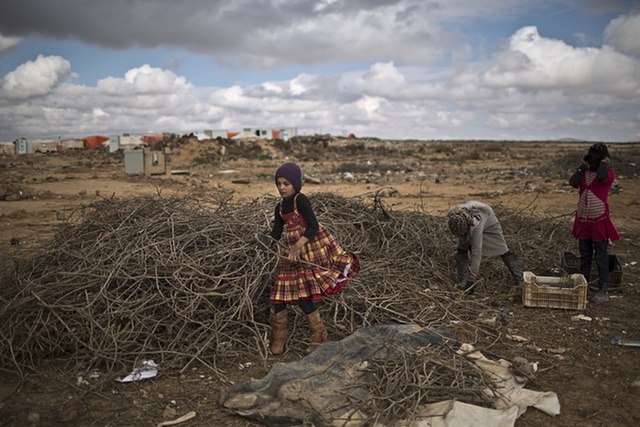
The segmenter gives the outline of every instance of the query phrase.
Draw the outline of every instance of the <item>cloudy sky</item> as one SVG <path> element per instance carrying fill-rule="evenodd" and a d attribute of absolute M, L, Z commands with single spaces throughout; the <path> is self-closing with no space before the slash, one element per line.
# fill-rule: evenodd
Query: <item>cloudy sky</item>
<path fill-rule="evenodd" d="M 245 127 L 297 127 L 300 134 L 325 133 L 399 139 L 497 139 L 538 140 L 574 138 L 590 141 L 640 141 L 640 0 L 108 0 L 20 0 L 0 12 L 0 141 L 10 141 L 18 137 L 110 135 L 128 132 L 184 132 L 218 129 L 238 131 Z"/>

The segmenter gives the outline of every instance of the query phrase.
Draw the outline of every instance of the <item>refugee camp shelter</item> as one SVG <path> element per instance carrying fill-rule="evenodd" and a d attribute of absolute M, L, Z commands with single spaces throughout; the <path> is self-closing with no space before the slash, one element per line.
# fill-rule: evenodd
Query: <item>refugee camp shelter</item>
<path fill-rule="evenodd" d="M 143 138 L 144 134 L 137 134 L 123 133 L 119 138 L 119 144 L 121 148 L 125 149 L 129 149 L 140 146 L 144 144 Z"/>
<path fill-rule="evenodd" d="M 103 143 L 109 140 L 109 136 L 99 135 L 93 135 L 82 138 L 82 140 L 85 148 L 89 148 L 92 149 L 101 147 Z"/>
<path fill-rule="evenodd" d="M 269 139 L 273 138 L 272 130 L 263 128 L 254 128 L 248 127 L 243 129 L 243 131 L 237 135 L 232 138 L 235 139 L 249 139 L 254 138 Z"/>
<path fill-rule="evenodd" d="M 120 137 L 116 135 L 111 135 L 108 144 L 110 153 L 117 152 L 120 147 Z"/>
<path fill-rule="evenodd" d="M 233 139 L 247 139 L 251 138 L 272 139 L 278 139 L 287 140 L 292 137 L 297 135 L 297 128 L 293 127 L 275 128 L 276 129 L 257 128 L 248 127 L 244 128 L 242 132 L 233 137 Z"/>
<path fill-rule="evenodd" d="M 297 128 L 295 127 L 288 127 L 284 128 L 275 129 L 272 131 L 273 137 L 273 139 L 280 139 L 286 141 L 292 137 L 297 136 Z"/>
<path fill-rule="evenodd" d="M 208 137 L 208 139 L 213 139 L 220 138 L 224 139 L 229 138 L 229 133 L 227 130 L 223 129 L 208 129 L 204 130 L 204 135 Z"/>
<path fill-rule="evenodd" d="M 64 138 L 66 139 L 61 139 L 58 146 L 60 151 L 63 151 L 71 149 L 80 149 L 84 148 L 84 143 L 83 139 L 73 138 Z"/>

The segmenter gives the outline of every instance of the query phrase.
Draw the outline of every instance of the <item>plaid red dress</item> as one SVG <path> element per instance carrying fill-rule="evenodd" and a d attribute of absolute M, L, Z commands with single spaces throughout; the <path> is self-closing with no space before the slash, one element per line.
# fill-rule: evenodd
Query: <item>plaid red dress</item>
<path fill-rule="evenodd" d="M 272 289 L 270 299 L 273 304 L 294 304 L 301 300 L 319 300 L 323 296 L 339 293 L 356 274 L 360 268 L 359 258 L 353 253 L 346 252 L 332 236 L 323 225 L 319 224 L 319 229 L 315 237 L 302 247 L 300 255 L 300 261 L 290 261 L 285 249 L 278 260 L 278 273 L 276 282 Z M 293 246 L 304 233 L 307 225 L 302 215 L 299 213 L 294 198 L 294 210 L 290 213 L 284 215 L 280 204 L 280 214 L 284 223 L 284 230 L 283 243 L 286 248 Z"/>

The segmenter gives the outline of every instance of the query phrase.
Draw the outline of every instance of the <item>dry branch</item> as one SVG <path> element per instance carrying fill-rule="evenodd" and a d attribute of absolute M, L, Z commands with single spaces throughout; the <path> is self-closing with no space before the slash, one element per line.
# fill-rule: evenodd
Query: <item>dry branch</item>
<path fill-rule="evenodd" d="M 217 377 L 224 380 L 223 363 L 243 358 L 268 360 L 265 339 L 268 329 L 269 292 L 276 266 L 277 252 L 260 245 L 255 236 L 270 229 L 276 198 L 266 197 L 235 204 L 212 195 L 195 197 L 158 197 L 102 198 L 73 213 L 58 234 L 37 253 L 18 261 L 15 273 L 0 290 L 0 368 L 24 373 L 37 370 L 43 360 L 66 359 L 71 372 L 85 372 L 97 368 L 120 373 L 152 357 L 163 368 L 185 369 L 194 362 L 209 366 Z M 317 216 L 344 247 L 359 254 L 363 269 L 342 294 L 321 300 L 321 306 L 332 339 L 341 339 L 362 326 L 400 321 L 453 330 L 464 339 L 492 343 L 497 334 L 489 328 L 479 329 L 471 322 L 488 309 L 486 301 L 510 290 L 510 277 L 498 260 L 484 260 L 481 272 L 484 284 L 473 297 L 455 292 L 452 256 L 456 245 L 442 218 L 419 212 L 393 212 L 378 199 L 364 201 L 321 193 L 309 195 Z M 566 231 L 557 232 L 563 223 L 527 212 L 512 212 L 496 207 L 511 246 L 517 252 L 524 270 L 555 265 L 559 253 L 571 243 Z M 291 343 L 306 339 L 306 327 L 295 328 Z M 303 322 L 299 314 L 294 324 Z"/>

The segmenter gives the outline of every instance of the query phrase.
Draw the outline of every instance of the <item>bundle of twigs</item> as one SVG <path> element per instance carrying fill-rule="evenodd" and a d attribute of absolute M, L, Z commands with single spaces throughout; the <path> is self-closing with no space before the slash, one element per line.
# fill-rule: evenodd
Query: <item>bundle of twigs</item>
<path fill-rule="evenodd" d="M 166 364 L 177 361 L 185 368 L 192 360 L 213 361 L 212 355 L 219 353 L 230 355 L 247 350 L 264 352 L 261 338 L 264 327 L 254 317 L 258 305 L 265 304 L 264 294 L 275 260 L 258 250 L 254 236 L 266 223 L 265 206 L 259 201 L 234 209 L 227 206 L 205 206 L 203 202 L 189 198 L 139 197 L 125 200 L 105 199 L 95 201 L 59 232 L 49 246 L 33 259 L 19 264 L 14 287 L 4 292 L 5 305 L 2 310 L 2 338 L 11 345 L 3 354 L 2 365 L 37 365 L 38 359 L 61 356 L 77 358 L 79 362 L 97 363 L 112 368 L 133 363 L 142 357 L 153 357 Z"/>
<path fill-rule="evenodd" d="M 367 369 L 373 376 L 366 399 L 360 402 L 354 402 L 354 406 L 370 417 L 369 425 L 387 425 L 397 420 L 410 420 L 417 416 L 420 406 L 450 400 L 456 400 L 480 406 L 492 407 L 497 395 L 496 385 L 489 375 L 471 360 L 460 354 L 449 344 L 445 344 L 409 350 L 400 346 L 386 357 L 378 357 L 370 360 Z"/>
<path fill-rule="evenodd" d="M 277 261 L 277 250 L 260 244 L 255 236 L 270 229 L 276 198 L 268 197 L 237 203 L 214 197 L 153 197 L 123 199 L 98 199 L 75 213 L 50 243 L 31 258 L 19 262 L 12 282 L 0 290 L 0 367 L 21 372 L 37 370 L 41 361 L 55 358 L 68 360 L 73 371 L 97 368 L 120 372 L 150 357 L 163 366 L 184 369 L 196 360 L 210 367 L 223 378 L 220 361 L 267 357 L 266 342 L 268 327 L 269 292 Z M 469 323 L 486 309 L 482 295 L 507 290 L 511 282 L 502 265 L 482 267 L 488 286 L 477 291 L 473 300 L 455 291 L 452 258 L 456 242 L 446 228 L 446 219 L 418 212 L 391 212 L 377 199 L 366 202 L 329 194 L 310 195 L 317 217 L 347 250 L 359 253 L 363 268 L 342 294 L 321 300 L 320 308 L 333 340 L 346 336 L 359 327 L 396 320 L 469 332 Z M 518 238 L 525 239 L 528 246 L 546 249 L 519 254 L 523 266 L 555 264 L 558 252 L 568 243 L 556 237 L 557 221 L 520 213 L 506 214 L 505 229 L 518 230 Z M 306 327 L 300 332 L 295 327 L 290 343 L 306 339 Z M 476 338 L 483 335 L 474 326 L 469 335 Z M 302 316 L 297 316 L 294 325 L 302 323 Z"/>

